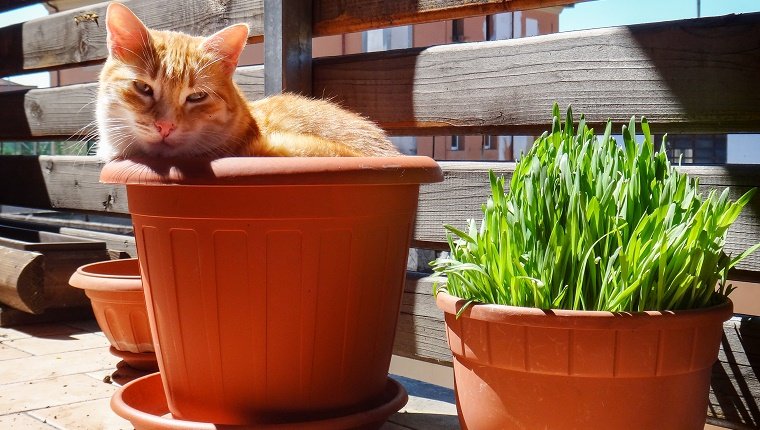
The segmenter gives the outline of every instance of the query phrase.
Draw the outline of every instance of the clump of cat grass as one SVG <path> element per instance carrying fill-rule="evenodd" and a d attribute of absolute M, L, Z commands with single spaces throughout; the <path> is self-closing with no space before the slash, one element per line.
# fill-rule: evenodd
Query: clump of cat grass
<path fill-rule="evenodd" d="M 619 145 L 611 135 L 612 124 L 608 121 L 603 138 L 598 138 L 581 117 L 575 132 L 570 108 L 563 126 L 558 107 L 555 103 L 552 131 L 541 136 L 516 166 L 509 189 L 505 194 L 505 179 L 490 172 L 491 196 L 483 207 L 484 217 L 479 227 L 474 220 L 469 220 L 467 232 L 446 225 L 451 254 L 432 262 L 433 268 L 440 275 L 449 294 L 474 302 L 557 309 L 630 311 L 691 309 L 709 306 L 722 300 L 733 288 L 725 283 L 728 270 L 756 249 L 760 243 L 732 259 L 723 252 L 727 231 L 757 190 L 752 189 L 736 201 L 729 200 L 728 190 L 699 195 L 697 179 L 678 172 L 668 161 L 664 146 L 656 153 L 646 118 L 640 120 L 644 141 L 640 145 L 635 142 L 635 117 L 622 129 L 623 145 Z"/>

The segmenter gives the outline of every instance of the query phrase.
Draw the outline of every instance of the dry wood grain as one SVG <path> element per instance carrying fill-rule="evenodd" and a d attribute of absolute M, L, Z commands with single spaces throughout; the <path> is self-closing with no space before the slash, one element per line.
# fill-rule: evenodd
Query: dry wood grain
<path fill-rule="evenodd" d="M 47 303 L 44 293 L 43 271 L 44 267 L 42 253 L 14 249 L 0 245 L 0 303 L 21 311 L 37 314 L 43 312 Z"/>
<path fill-rule="evenodd" d="M 65 209 L 94 212 L 106 212 L 124 215 L 128 213 L 125 189 L 119 185 L 105 185 L 98 182 L 101 163 L 92 157 L 69 157 L 57 156 L 23 157 L 5 156 L 0 158 L 0 182 L 15 185 L 3 189 L 0 195 L 0 204 L 11 204 L 40 208 Z M 482 215 L 480 209 L 490 193 L 487 174 L 489 169 L 510 179 L 515 163 L 491 162 L 440 162 L 444 175 L 444 182 L 424 185 L 420 189 L 419 207 L 414 236 L 415 240 L 425 242 L 431 247 L 445 248 L 445 223 L 464 228 L 467 219 L 480 219 Z M 747 189 L 760 186 L 760 177 L 755 166 L 743 165 L 682 167 L 683 172 L 699 178 L 704 190 L 730 188 L 732 197 L 736 198 Z M 756 196 L 749 204 L 729 232 L 726 249 L 734 255 L 755 244 L 760 239 L 760 197 Z M 750 281 L 760 270 L 760 252 L 747 258 L 738 268 L 747 272 Z"/>
<path fill-rule="evenodd" d="M 440 162 L 444 175 L 444 181 L 436 184 L 426 184 L 421 187 L 415 239 L 424 242 L 442 244 L 445 240 L 445 231 L 443 225 L 450 224 L 460 228 L 465 228 L 467 219 L 482 219 L 481 205 L 485 203 L 490 192 L 487 172 L 492 169 L 496 174 L 506 176 L 508 186 L 514 167 L 514 163 L 493 162 Z M 760 186 L 760 177 L 756 166 L 746 165 L 728 165 L 726 166 L 714 166 L 680 167 L 682 171 L 692 176 L 699 177 L 702 191 L 707 192 L 712 189 L 722 190 L 726 187 L 730 187 L 732 198 L 736 199 L 750 188 Z M 760 198 L 756 195 L 743 211 L 740 217 L 728 232 L 726 251 L 736 255 L 760 241 Z M 742 270 L 756 271 L 760 270 L 760 251 L 750 256 L 737 267 Z"/>
<path fill-rule="evenodd" d="M 461 0 L 455 1 L 445 0 L 397 1 L 373 0 L 321 0 L 315 2 L 313 23 L 315 35 L 326 35 L 360 31 L 383 27 L 394 26 L 475 16 L 556 6 L 570 5 L 586 0 Z"/>
<path fill-rule="evenodd" d="M 16 58 L 20 52 L 24 67 L 19 71 L 17 63 L 0 63 L 0 76 L 44 68 L 54 68 L 74 64 L 84 64 L 102 60 L 107 56 L 105 38 L 106 34 L 105 25 L 106 2 L 54 14 L 50 16 L 29 21 L 23 24 L 21 43 L 5 47 L 0 43 L 0 58 L 13 53 Z M 126 3 L 148 27 L 161 30 L 170 29 L 196 35 L 209 35 L 233 23 L 247 23 L 250 27 L 251 40 L 260 40 L 263 33 L 263 0 L 224 2 L 209 0 L 175 1 L 134 0 Z M 6 39 L 11 29 L 0 28 L 0 40 Z"/>
<path fill-rule="evenodd" d="M 101 61 L 106 57 L 104 20 L 107 3 L 99 3 L 26 22 L 16 28 L 8 27 L 0 28 L 0 41 L 6 40 L 8 44 L 0 43 L 0 57 L 19 60 L 0 63 L 0 77 L 31 70 L 50 69 Z M 510 11 L 571 4 L 585 0 L 491 0 L 361 1 L 320 0 L 314 2 L 313 27 L 315 36 L 332 35 L 386 26 L 417 23 Z M 148 27 L 161 30 L 174 30 L 196 35 L 207 35 L 233 23 L 246 23 L 250 26 L 249 42 L 261 42 L 264 32 L 264 11 L 263 0 L 224 2 L 209 0 L 175 1 L 133 0 L 126 3 Z M 23 37 L 10 37 L 17 34 Z M 23 25 L 23 34 L 19 31 Z"/>
<path fill-rule="evenodd" d="M 0 138 L 13 139 L 23 139 L 32 137 L 55 136 L 70 138 L 77 136 L 98 135 L 95 120 L 95 103 L 97 91 L 97 83 L 88 83 L 52 88 L 33 90 L 26 92 L 0 93 L 0 107 L 14 114 L 14 121 L 0 122 Z M 263 97 L 264 77 L 263 66 L 250 66 L 238 68 L 235 74 L 235 81 L 249 100 L 255 100 Z M 24 112 L 20 115 L 15 113 Z"/>
<path fill-rule="evenodd" d="M 562 106 L 572 105 L 576 112 L 585 114 L 588 122 L 599 130 L 608 118 L 620 124 L 634 114 L 647 116 L 656 132 L 730 132 L 757 131 L 760 127 L 760 85 L 756 84 L 760 67 L 760 13 L 743 15 L 668 22 L 563 33 L 511 40 L 449 45 L 395 52 L 318 59 L 314 64 L 314 93 L 334 97 L 348 107 L 372 118 L 393 134 L 465 134 L 469 133 L 520 134 L 536 135 L 547 128 L 552 103 L 556 101 Z"/>

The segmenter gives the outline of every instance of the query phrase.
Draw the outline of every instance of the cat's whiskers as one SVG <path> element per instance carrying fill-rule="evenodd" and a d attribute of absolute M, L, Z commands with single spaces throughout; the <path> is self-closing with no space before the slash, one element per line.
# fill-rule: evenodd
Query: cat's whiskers
<path fill-rule="evenodd" d="M 220 56 L 216 56 L 209 60 L 204 61 L 202 65 L 194 72 L 194 76 L 196 80 L 200 80 L 205 79 L 209 77 L 205 72 L 209 67 L 223 60 Z"/>

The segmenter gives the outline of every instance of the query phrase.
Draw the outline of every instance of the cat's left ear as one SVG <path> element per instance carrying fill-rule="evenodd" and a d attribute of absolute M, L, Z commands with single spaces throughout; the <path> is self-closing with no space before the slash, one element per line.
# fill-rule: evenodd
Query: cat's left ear
<path fill-rule="evenodd" d="M 246 44 L 249 32 L 249 27 L 245 24 L 235 24 L 224 29 L 208 37 L 202 42 L 201 47 L 219 56 L 225 69 L 229 74 L 233 73 L 237 65 L 238 60 Z"/>
<path fill-rule="evenodd" d="M 144 52 L 149 49 L 150 43 L 150 36 L 146 27 L 134 13 L 128 8 L 122 4 L 118 3 L 109 3 L 106 14 L 107 46 L 110 54 L 123 60 L 134 58 L 145 58 Z"/>

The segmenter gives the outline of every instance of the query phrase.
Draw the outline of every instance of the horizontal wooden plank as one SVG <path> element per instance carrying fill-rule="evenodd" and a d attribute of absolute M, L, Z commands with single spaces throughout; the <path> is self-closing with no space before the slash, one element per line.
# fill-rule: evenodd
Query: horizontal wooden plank
<path fill-rule="evenodd" d="M 756 85 L 760 61 L 760 13 L 571 32 L 501 41 L 448 45 L 404 51 L 319 59 L 314 62 L 314 93 L 329 96 L 377 121 L 394 135 L 483 133 L 536 135 L 546 129 L 551 105 L 555 100 L 562 106 L 573 105 L 575 112 L 585 113 L 588 122 L 599 130 L 608 118 L 619 123 L 628 120 L 632 114 L 647 116 L 656 132 L 730 132 L 757 131 L 760 127 L 760 86 Z"/>
<path fill-rule="evenodd" d="M 0 63 L 0 77 L 35 70 L 56 68 L 102 61 L 106 56 L 104 21 L 107 1 L 68 11 L 30 21 L 16 27 L 0 28 L 0 40 L 10 40 L 14 42 L 0 43 L 0 57 L 16 60 Z M 314 36 L 332 35 L 386 26 L 416 23 L 525 9 L 571 4 L 584 0 L 474 0 L 380 1 L 349 1 L 323 0 L 314 2 Z M 209 0 L 196 0 L 180 2 L 163 2 L 152 0 L 133 0 L 126 3 L 148 27 L 163 30 L 174 30 L 196 35 L 208 35 L 232 23 L 246 23 L 250 26 L 249 42 L 260 42 L 263 38 L 263 0 L 251 0 L 228 2 Z"/>
<path fill-rule="evenodd" d="M 53 209 L 68 209 L 89 212 L 104 212 L 125 215 L 129 214 L 124 186 L 101 184 L 98 177 L 103 164 L 94 157 L 52 156 L 0 156 L 0 182 L 6 184 L 0 191 L 0 203 L 34 208 Z"/>
<path fill-rule="evenodd" d="M 86 64 L 102 60 L 107 56 L 106 44 L 105 13 L 108 2 L 104 2 L 66 11 L 24 23 L 20 38 L 15 38 L 13 44 L 0 43 L 0 58 L 10 58 L 16 61 L 0 62 L 0 77 L 29 71 L 75 64 Z M 149 27 L 162 30 L 169 29 L 197 35 L 208 35 L 234 23 L 247 23 L 250 27 L 251 41 L 259 41 L 263 32 L 263 0 L 251 0 L 231 2 L 222 2 L 211 0 L 197 0 L 180 2 L 147 0 L 134 0 L 126 3 Z M 15 27 L 0 28 L 0 40 L 8 39 L 19 31 Z"/>
<path fill-rule="evenodd" d="M 573 105 L 575 112 L 585 114 L 588 122 L 599 129 L 608 118 L 619 124 L 627 121 L 633 114 L 647 116 L 655 132 L 760 132 L 760 86 L 755 83 L 760 66 L 760 13 L 573 32 L 511 40 L 441 46 L 429 48 L 319 59 L 313 63 L 313 93 L 332 98 L 348 108 L 359 112 L 378 122 L 391 133 L 397 135 L 486 133 L 536 135 L 549 127 L 551 103 L 558 101 L 561 106 Z M 89 85 L 33 90 L 25 94 L 23 107 L 19 95 L 0 95 L 0 107 L 7 112 L 25 111 L 26 120 L 0 126 L 0 139 L 56 135 L 69 136 L 91 123 L 94 86 Z M 258 87 L 263 81 L 251 78 L 244 91 L 252 99 L 264 92 Z M 261 74 L 261 69 L 241 67 L 237 77 Z"/>
<path fill-rule="evenodd" d="M 53 88 L 33 90 L 26 92 L 0 93 L 0 107 L 11 114 L 13 121 L 0 121 L 0 138 L 13 139 L 23 139 L 32 137 L 57 136 L 68 138 L 75 136 L 97 135 L 95 120 L 95 102 L 98 84 L 90 83 Z M 250 101 L 263 97 L 264 81 L 263 66 L 250 66 L 236 69 L 235 80 Z"/>
<path fill-rule="evenodd" d="M 496 174 L 506 176 L 508 185 L 514 170 L 515 163 L 493 162 L 439 162 L 445 174 L 442 183 L 422 185 L 421 189 L 415 236 L 416 240 L 431 243 L 445 243 L 445 232 L 443 225 L 450 224 L 463 229 L 468 219 L 482 219 L 481 205 L 486 202 L 490 191 L 487 172 L 492 169 Z M 684 172 L 699 179 L 703 192 L 715 189 L 731 188 L 731 196 L 735 199 L 752 187 L 760 187 L 760 181 L 757 166 L 747 165 L 727 165 L 725 166 L 684 166 L 679 168 Z M 732 255 L 736 255 L 760 241 L 760 197 L 756 196 L 746 207 L 740 217 L 732 227 L 727 237 L 726 248 Z M 737 268 L 754 272 L 760 271 L 760 252 L 756 252 L 741 263 Z"/>
<path fill-rule="evenodd" d="M 121 186 L 100 184 L 98 180 L 101 163 L 93 157 L 49 156 L 32 157 L 2 156 L 0 160 L 0 183 L 14 185 L 4 187 L 0 192 L 0 203 L 47 209 L 65 209 L 94 212 L 104 212 L 124 215 L 128 213 L 125 191 Z M 444 175 L 444 182 L 421 186 L 418 214 L 414 236 L 415 240 L 444 247 L 446 233 L 442 225 L 451 224 L 461 228 L 465 226 L 467 218 L 481 219 L 480 208 L 490 193 L 487 174 L 489 169 L 510 179 L 515 163 L 493 162 L 440 162 Z M 736 198 L 747 189 L 760 186 L 760 177 L 756 166 L 742 165 L 681 167 L 687 174 L 699 177 L 704 190 L 731 187 L 732 198 Z M 726 249 L 735 255 L 760 240 L 760 197 L 756 196 L 748 205 L 728 234 Z M 756 277 L 760 269 L 760 253 L 755 253 L 738 266 L 747 273 L 749 278 Z"/>
<path fill-rule="evenodd" d="M 314 16 L 313 25 L 315 35 L 327 35 L 361 31 L 370 29 L 476 16 L 557 6 L 571 5 L 585 0 L 455 0 L 390 1 L 380 0 L 323 0 L 314 2 Z"/>
<path fill-rule="evenodd" d="M 718 359 L 713 368 L 708 415 L 709 421 L 717 425 L 732 425 L 728 428 L 757 428 L 760 424 L 760 383 L 755 369 L 760 365 L 760 323 L 757 317 L 747 317 L 737 316 L 724 323 L 724 335 Z M 444 364 L 451 363 L 451 354 L 447 346 L 442 312 L 436 307 L 432 295 L 432 282 L 430 278 L 408 277 L 406 284 L 401 316 L 397 330 L 394 354 Z"/>

